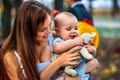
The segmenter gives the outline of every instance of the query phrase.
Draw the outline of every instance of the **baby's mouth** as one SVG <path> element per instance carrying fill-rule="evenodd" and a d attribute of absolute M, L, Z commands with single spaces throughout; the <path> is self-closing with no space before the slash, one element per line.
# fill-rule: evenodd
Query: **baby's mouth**
<path fill-rule="evenodd" d="M 72 35 L 71 37 L 70 35 L 71 39 L 73 39 L 77 36 L 76 35 Z"/>

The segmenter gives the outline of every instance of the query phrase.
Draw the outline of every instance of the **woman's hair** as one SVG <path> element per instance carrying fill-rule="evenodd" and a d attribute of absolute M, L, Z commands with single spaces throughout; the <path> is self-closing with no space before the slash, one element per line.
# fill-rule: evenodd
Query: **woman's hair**
<path fill-rule="evenodd" d="M 38 72 L 36 66 L 36 54 L 37 56 L 36 51 L 36 47 L 35 49 L 36 42 L 35 37 L 37 33 L 37 30 L 38 24 L 44 24 L 45 20 L 47 17 L 47 15 L 50 15 L 51 11 L 47 7 L 40 3 L 36 1 L 27 1 L 23 3 L 19 8 L 16 15 L 13 28 L 10 34 L 6 40 L 0 51 L 0 78 L 4 80 L 9 80 L 9 78 L 6 71 L 5 72 L 5 67 L 3 65 L 3 58 L 6 52 L 9 51 L 13 50 L 14 52 L 14 50 L 18 52 L 21 57 L 22 61 L 21 61 L 23 65 L 27 79 L 25 80 L 38 80 L 39 78 Z M 22 73 L 20 72 L 22 71 L 18 70 L 18 73 L 17 73 L 20 80 L 22 80 L 23 75 L 19 75 Z"/>
<path fill-rule="evenodd" d="M 81 0 L 72 0 L 75 1 L 83 1 Z"/>

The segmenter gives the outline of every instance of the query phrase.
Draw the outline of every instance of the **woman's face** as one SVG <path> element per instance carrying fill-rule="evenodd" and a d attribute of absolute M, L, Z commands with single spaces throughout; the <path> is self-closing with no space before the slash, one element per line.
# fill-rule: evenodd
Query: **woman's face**
<path fill-rule="evenodd" d="M 48 35 L 51 31 L 50 28 L 51 22 L 51 18 L 48 14 L 47 17 L 43 25 L 39 24 L 38 27 L 36 38 L 36 40 L 38 43 L 41 42 L 39 43 L 44 42 L 48 42 Z"/>

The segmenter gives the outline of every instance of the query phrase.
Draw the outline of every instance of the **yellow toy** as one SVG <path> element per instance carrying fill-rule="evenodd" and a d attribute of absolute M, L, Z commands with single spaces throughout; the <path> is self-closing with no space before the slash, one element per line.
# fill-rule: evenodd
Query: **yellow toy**
<path fill-rule="evenodd" d="M 83 22 L 79 21 L 78 23 L 78 27 L 80 34 L 87 33 L 85 32 L 90 33 L 95 32 L 96 34 L 95 38 L 93 40 L 92 45 L 96 48 L 98 48 L 99 44 L 99 39 L 100 41 L 98 31 L 92 26 L 90 24 Z"/>

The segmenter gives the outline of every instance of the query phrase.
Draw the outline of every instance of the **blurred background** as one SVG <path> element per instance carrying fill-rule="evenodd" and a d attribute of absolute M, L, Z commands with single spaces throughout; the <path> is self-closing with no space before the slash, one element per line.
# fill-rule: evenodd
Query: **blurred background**
<path fill-rule="evenodd" d="M 120 44 L 120 0 L 82 0 L 82 2 L 90 13 L 92 14 L 94 22 L 95 28 L 97 29 L 100 36 L 100 42 L 99 46 L 97 50 L 97 54 L 96 56 L 100 63 L 100 67 L 92 72 L 92 80 L 120 80 Z M 0 45 L 4 43 L 5 38 L 6 39 L 10 32 L 11 31 L 14 20 L 15 14 L 16 16 L 16 11 L 21 3 L 22 3 L 27 0 L 0 0 Z M 52 11 L 58 9 L 56 10 L 62 11 L 66 11 L 67 8 L 66 5 L 63 0 L 36 0 L 44 4 L 49 7 Z"/>

